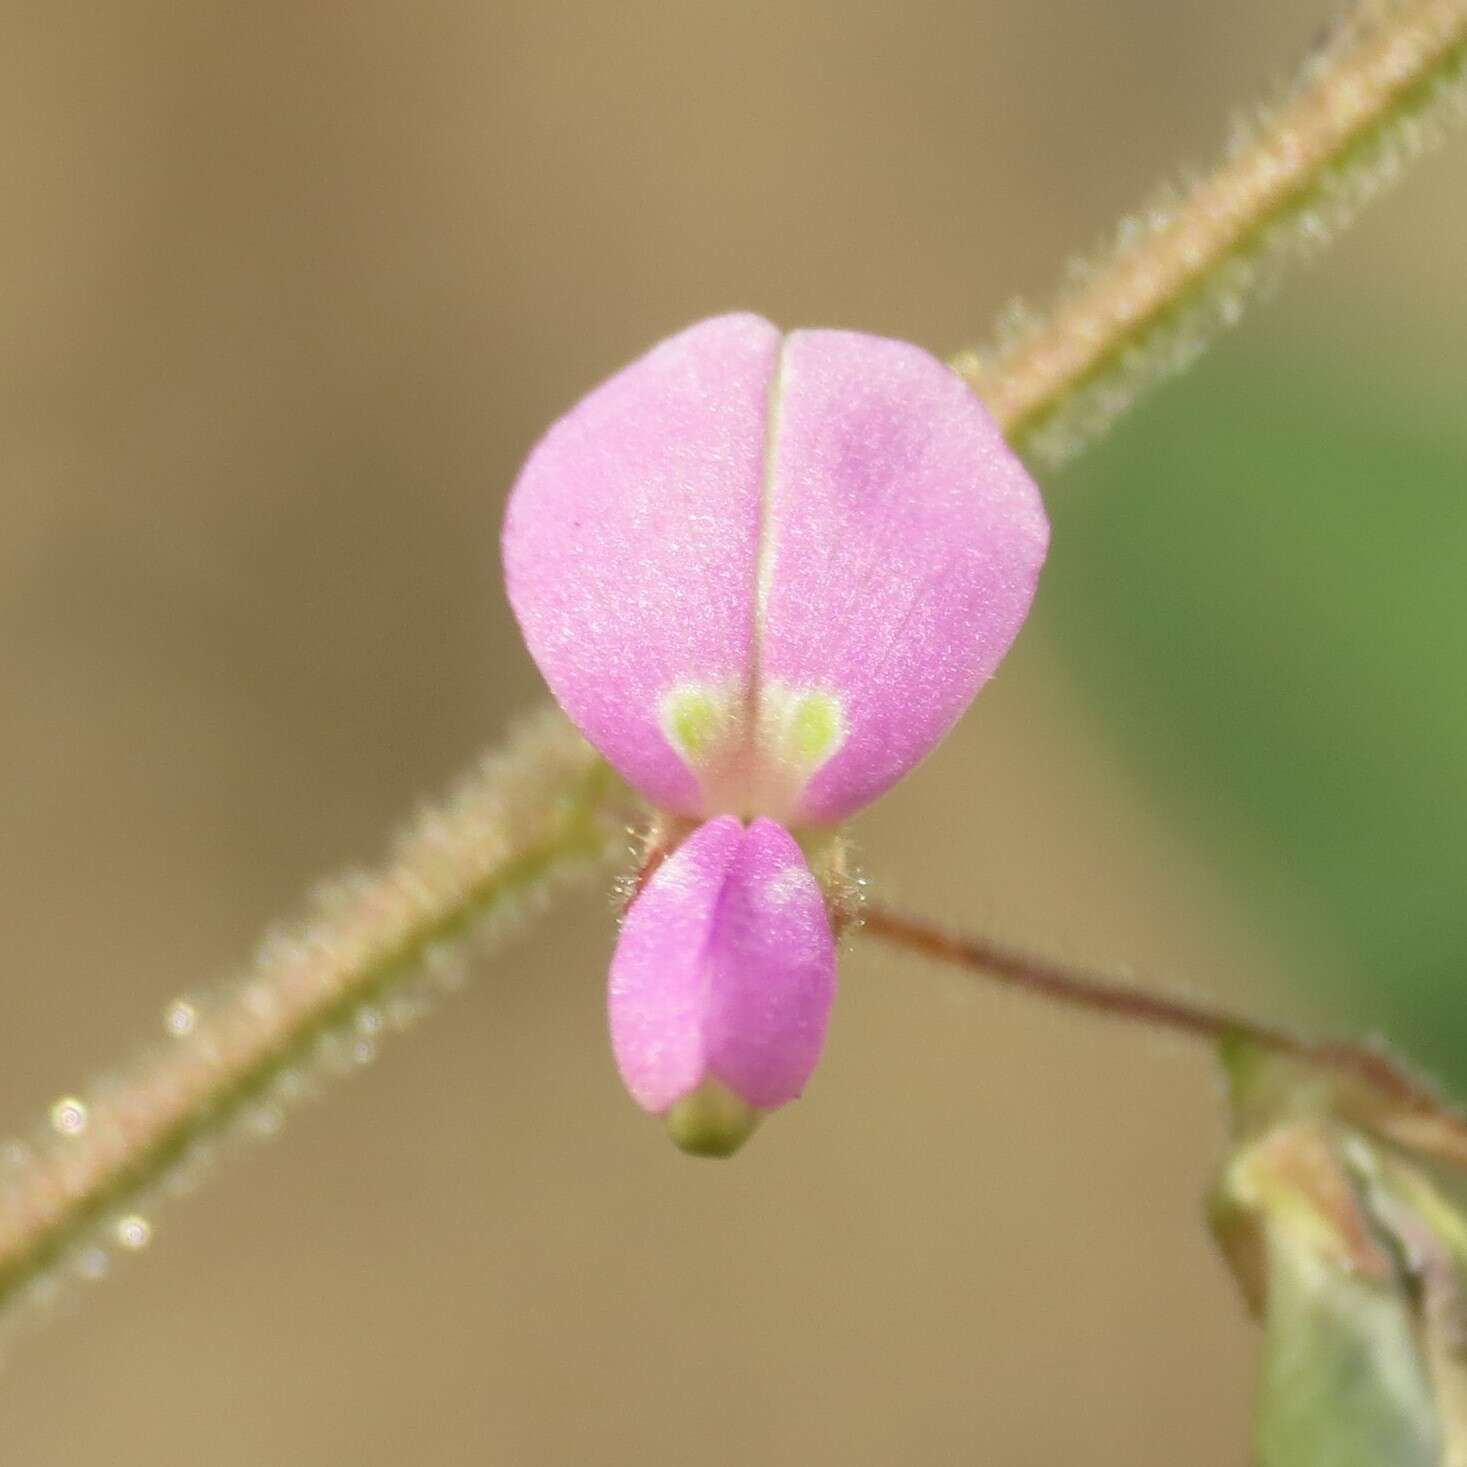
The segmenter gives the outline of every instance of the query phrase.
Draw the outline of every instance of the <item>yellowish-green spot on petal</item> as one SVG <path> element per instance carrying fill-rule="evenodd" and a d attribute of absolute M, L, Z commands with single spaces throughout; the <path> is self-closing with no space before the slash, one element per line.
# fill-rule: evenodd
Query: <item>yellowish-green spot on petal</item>
<path fill-rule="evenodd" d="M 664 1118 L 669 1136 L 679 1148 L 690 1155 L 721 1158 L 733 1155 L 745 1142 L 757 1126 L 761 1113 L 714 1079 L 707 1079 L 696 1089 L 670 1107 Z"/>
<path fill-rule="evenodd" d="M 833 694 L 823 690 L 772 684 L 763 689 L 760 712 L 760 744 L 765 760 L 789 775 L 798 776 L 801 784 L 834 754 L 847 735 L 841 701 Z"/>
<path fill-rule="evenodd" d="M 668 692 L 661 701 L 660 720 L 664 733 L 690 766 L 698 768 L 727 743 L 734 722 L 729 698 L 717 689 L 705 685 L 689 683 L 677 686 Z"/>
<path fill-rule="evenodd" d="M 797 698 L 789 717 L 788 736 L 791 749 L 800 763 L 811 766 L 819 765 L 833 752 L 843 737 L 843 723 L 840 706 L 835 698 L 824 692 L 808 692 Z"/>
<path fill-rule="evenodd" d="M 731 813 L 747 819 L 761 814 L 785 820 L 809 779 L 842 745 L 847 732 L 840 698 L 825 690 L 774 683 L 761 687 L 756 700 L 740 685 L 688 681 L 670 688 L 658 704 L 659 725 L 668 741 L 698 779 L 705 813 Z"/>

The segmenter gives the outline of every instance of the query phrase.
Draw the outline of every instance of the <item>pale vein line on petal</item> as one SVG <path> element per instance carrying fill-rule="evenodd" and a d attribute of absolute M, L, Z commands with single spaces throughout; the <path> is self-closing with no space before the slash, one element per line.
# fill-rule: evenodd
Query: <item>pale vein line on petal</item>
<path fill-rule="evenodd" d="M 784 396 L 787 389 L 789 337 L 782 338 L 770 385 L 767 412 L 768 416 L 756 552 L 747 723 L 750 738 L 757 738 L 763 676 L 763 649 L 765 622 L 775 563 L 774 505 L 778 442 Z"/>

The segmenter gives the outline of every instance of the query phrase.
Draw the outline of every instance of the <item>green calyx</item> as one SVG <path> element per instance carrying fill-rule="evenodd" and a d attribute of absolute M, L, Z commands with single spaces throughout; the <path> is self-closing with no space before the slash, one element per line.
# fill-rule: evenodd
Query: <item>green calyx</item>
<path fill-rule="evenodd" d="M 681 1151 L 693 1156 L 725 1158 L 738 1151 L 757 1127 L 762 1113 L 715 1080 L 709 1079 L 669 1108 L 664 1117 L 668 1135 Z"/>

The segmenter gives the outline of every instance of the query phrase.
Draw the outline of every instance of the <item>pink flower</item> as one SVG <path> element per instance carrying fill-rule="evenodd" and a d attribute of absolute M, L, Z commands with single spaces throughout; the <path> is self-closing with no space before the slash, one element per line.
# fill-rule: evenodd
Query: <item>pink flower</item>
<path fill-rule="evenodd" d="M 797 1096 L 817 1061 L 834 992 L 835 945 L 821 892 L 788 828 L 832 827 L 881 794 L 937 743 L 996 668 L 1026 617 L 1047 546 L 1048 525 L 1036 487 L 970 389 L 950 370 L 914 345 L 844 331 L 781 332 L 755 315 L 731 315 L 705 321 L 664 342 L 595 390 L 548 431 L 527 462 L 511 496 L 502 540 L 509 596 L 534 658 L 563 707 L 623 777 L 665 813 L 703 822 L 651 876 L 627 913 L 612 965 L 609 1008 L 613 1048 L 628 1090 L 690 1149 L 727 1152 L 746 1136 L 758 1114 Z"/>

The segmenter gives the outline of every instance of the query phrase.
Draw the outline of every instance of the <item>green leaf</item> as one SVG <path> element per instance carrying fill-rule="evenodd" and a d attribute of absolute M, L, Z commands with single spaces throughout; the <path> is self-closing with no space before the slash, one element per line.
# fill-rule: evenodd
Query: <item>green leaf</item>
<path fill-rule="evenodd" d="M 1462 372 L 1412 377 L 1382 352 L 1259 329 L 1207 360 L 1080 461 L 1048 495 L 1056 532 L 1037 612 L 1048 641 L 1093 698 L 1116 745 L 1233 883 L 1240 911 L 1266 928 L 1346 1030 L 1381 1029 L 1454 1085 L 1467 1091 L 1467 508 L 1467 415 L 1460 411 Z"/>

